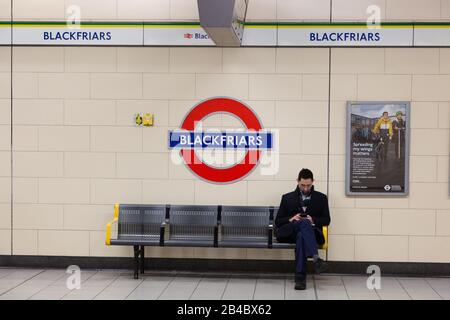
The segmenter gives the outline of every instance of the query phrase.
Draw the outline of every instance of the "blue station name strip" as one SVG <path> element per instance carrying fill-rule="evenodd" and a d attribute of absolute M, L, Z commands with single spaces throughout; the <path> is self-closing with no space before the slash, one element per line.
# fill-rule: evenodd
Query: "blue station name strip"
<path fill-rule="evenodd" d="M 273 149 L 273 137 L 271 132 L 256 132 L 252 131 L 244 132 L 206 132 L 184 131 L 169 131 L 169 149 L 202 149 L 206 148 L 229 149 Z"/>

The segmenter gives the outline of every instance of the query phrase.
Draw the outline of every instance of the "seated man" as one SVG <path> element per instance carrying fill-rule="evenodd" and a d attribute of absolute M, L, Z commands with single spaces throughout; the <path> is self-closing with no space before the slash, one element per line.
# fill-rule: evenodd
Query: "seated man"
<path fill-rule="evenodd" d="M 312 257 L 314 262 L 315 272 L 320 273 L 326 271 L 327 267 L 326 263 L 318 257 L 318 244 L 322 245 L 325 241 L 322 231 L 322 226 L 327 226 L 330 222 L 330 216 L 327 196 L 313 189 L 313 173 L 308 169 L 302 169 L 299 174 L 297 179 L 298 185 L 294 191 L 283 195 L 277 216 L 275 221 L 277 242 L 296 243 L 295 254 L 296 265 L 295 280 L 295 290 L 306 290 L 306 262 L 308 257 Z"/>

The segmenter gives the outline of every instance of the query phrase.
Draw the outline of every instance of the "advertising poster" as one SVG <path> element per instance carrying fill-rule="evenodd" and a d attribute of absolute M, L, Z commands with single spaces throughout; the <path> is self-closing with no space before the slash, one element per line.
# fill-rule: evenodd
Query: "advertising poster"
<path fill-rule="evenodd" d="M 409 166 L 410 106 L 409 102 L 348 102 L 347 106 L 346 173 L 346 195 L 376 195 L 399 196 L 408 194 Z"/>

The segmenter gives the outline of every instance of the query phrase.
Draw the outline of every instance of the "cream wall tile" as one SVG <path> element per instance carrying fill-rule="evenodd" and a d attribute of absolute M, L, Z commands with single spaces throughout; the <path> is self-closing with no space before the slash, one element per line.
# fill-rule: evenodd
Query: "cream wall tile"
<path fill-rule="evenodd" d="M 61 204 L 72 203 L 74 204 L 89 203 L 89 179 L 73 179 L 51 178 L 39 178 L 39 203 L 56 204 Z"/>
<path fill-rule="evenodd" d="M 3 72 L 1 73 L 0 74 L 0 98 L 10 98 L 11 94 L 11 76 L 9 73 Z"/>
<path fill-rule="evenodd" d="M 316 74 L 328 74 L 329 58 L 329 50 L 321 48 L 276 48 L 276 72 L 279 73 Z"/>
<path fill-rule="evenodd" d="M 384 73 L 384 67 L 385 63 L 384 54 L 384 49 L 378 48 L 333 48 L 331 51 L 331 70 L 332 74 L 340 73 L 345 74 L 377 74 Z"/>
<path fill-rule="evenodd" d="M 328 21 L 330 18 L 330 2 L 326 0 L 284 0 L 282 1 L 277 1 L 277 16 L 278 20 L 317 20 Z"/>
<path fill-rule="evenodd" d="M 298 172 L 293 176 L 291 181 L 248 181 L 248 205 L 269 205 L 278 206 L 281 200 L 281 196 L 286 193 L 290 192 L 294 190 L 296 186 L 296 180 Z"/>
<path fill-rule="evenodd" d="M 301 96 L 301 86 L 302 80 L 300 75 L 282 75 L 266 74 L 264 75 L 250 75 L 249 82 L 249 98 L 256 100 L 299 100 Z"/>
<path fill-rule="evenodd" d="M 279 137 L 278 149 L 277 149 L 280 154 L 299 154 L 302 152 L 303 144 L 303 137 L 302 139 L 303 130 L 299 128 L 277 128 L 278 133 Z"/>
<path fill-rule="evenodd" d="M 75 152 L 66 152 L 64 155 L 64 173 L 65 177 L 84 178 L 114 178 L 116 175 L 116 155 L 113 153 Z"/>
<path fill-rule="evenodd" d="M 408 236 L 374 236 L 355 236 L 355 261 L 374 261 L 404 262 L 408 261 Z"/>
<path fill-rule="evenodd" d="M 170 1 L 164 0 L 122 0 L 118 0 L 117 5 L 118 18 L 121 20 L 170 20 Z"/>
<path fill-rule="evenodd" d="M 439 210 L 437 211 L 436 222 L 436 235 L 439 236 L 450 236 L 450 210 Z"/>
<path fill-rule="evenodd" d="M 433 170 L 432 168 L 436 168 L 438 159 L 434 156 L 410 156 L 410 182 L 432 182 L 437 181 L 437 170 Z"/>
<path fill-rule="evenodd" d="M 28 99 L 14 99 L 13 104 L 13 120 L 14 124 L 23 125 L 59 125 L 63 123 L 63 117 L 64 109 L 62 100 L 49 100 L 39 99 L 41 100 L 34 99 L 30 100 Z"/>
<path fill-rule="evenodd" d="M 439 55 L 440 59 L 439 63 L 440 71 L 441 74 L 450 74 L 450 49 L 448 48 L 440 48 L 439 51 Z M 450 9 L 450 4 L 449 7 Z M 449 17 L 450 19 L 450 14 Z"/>
<path fill-rule="evenodd" d="M 130 180 L 98 179 L 91 179 L 91 204 L 101 204 L 128 203 L 137 203 L 137 204 L 142 202 L 142 182 L 138 180 Z"/>
<path fill-rule="evenodd" d="M 151 99 L 195 99 L 195 74 L 148 74 L 148 73 L 144 75 L 144 82 L 143 86 L 144 94 L 144 98 Z"/>
<path fill-rule="evenodd" d="M 65 7 L 66 11 L 73 5 L 79 6 L 81 11 L 81 20 L 91 19 L 96 20 L 100 20 L 104 19 L 111 20 L 116 19 L 117 5 L 116 1 L 104 0 L 97 0 L 94 2 L 91 0 L 65 0 Z"/>
<path fill-rule="evenodd" d="M 28 204 L 14 204 L 14 216 L 13 214 L 14 225 L 13 223 L 15 229 L 44 229 L 46 230 L 51 229 L 58 230 L 62 229 L 63 225 L 63 206 L 59 205 L 50 205 Z"/>
<path fill-rule="evenodd" d="M 38 127 L 14 125 L 13 128 L 13 150 L 18 151 L 38 151 Z"/>
<path fill-rule="evenodd" d="M 13 255 L 38 255 L 38 230 L 13 230 Z"/>
<path fill-rule="evenodd" d="M 91 87 L 93 98 L 104 99 L 138 99 L 142 97 L 143 88 L 142 85 L 142 74 L 134 73 L 96 73 L 91 75 L 92 86 Z"/>
<path fill-rule="evenodd" d="M 168 101 L 162 100 L 118 100 L 117 103 L 117 125 L 126 126 L 135 126 L 135 113 L 144 114 L 149 113 L 154 115 L 154 126 L 158 127 L 162 126 L 166 127 L 169 122 L 169 112 Z"/>
<path fill-rule="evenodd" d="M 119 72 L 168 72 L 169 68 L 169 48 L 137 47 L 119 47 L 117 50 L 117 67 Z"/>
<path fill-rule="evenodd" d="M 116 103 L 112 100 L 66 100 L 64 103 L 64 124 L 69 125 L 115 125 L 116 113 Z"/>
<path fill-rule="evenodd" d="M 90 92 L 90 83 L 88 74 L 78 73 L 39 73 L 39 98 L 63 98 L 68 99 L 89 98 Z"/>
<path fill-rule="evenodd" d="M 11 200 L 11 178 L 9 177 L 0 177 L 0 203 L 9 203 Z"/>
<path fill-rule="evenodd" d="M 354 235 L 363 234 L 367 235 L 374 234 L 381 234 L 382 226 L 381 209 L 349 209 L 351 208 L 342 209 L 334 208 L 332 217 L 333 221 L 332 226 L 330 229 L 330 234 Z"/>
<path fill-rule="evenodd" d="M 450 92 L 448 89 L 448 85 L 450 82 L 450 75 L 414 75 L 412 82 L 412 99 L 416 101 L 450 101 Z"/>
<path fill-rule="evenodd" d="M 0 150 L 5 151 L 7 151 L 11 149 L 11 127 L 8 125 L 0 125 Z"/>
<path fill-rule="evenodd" d="M 333 21 L 366 21 L 372 14 L 367 13 L 368 7 L 374 5 L 379 7 L 380 11 L 381 19 L 385 21 L 386 13 L 386 0 L 360 0 L 356 1 L 352 0 L 334 0 L 332 7 L 332 17 Z"/>
<path fill-rule="evenodd" d="M 38 98 L 39 95 L 38 90 L 38 73 L 18 73 L 14 72 L 12 76 L 13 80 L 12 79 L 13 89 L 13 95 L 14 99 L 27 98 Z M 2 75 L 0 72 L 0 98 L 10 98 L 10 91 L 5 92 L 6 85 L 2 85 L 2 81 L 7 81 L 9 87 L 10 79 L 2 80 Z"/>
<path fill-rule="evenodd" d="M 196 0 L 170 0 L 170 14 L 171 20 L 199 20 L 198 6 Z"/>
<path fill-rule="evenodd" d="M 276 21 L 276 10 L 277 0 L 261 0 L 259 1 L 250 1 L 248 5 L 247 12 L 246 20 L 252 20 L 259 21 L 263 20 Z"/>
<path fill-rule="evenodd" d="M 183 180 L 143 180 L 143 203 L 160 204 L 194 204 L 195 188 L 195 181 Z"/>
<path fill-rule="evenodd" d="M 439 49 L 425 48 L 385 48 L 386 69 L 386 73 L 395 74 L 439 74 Z"/>
<path fill-rule="evenodd" d="M 303 75 L 302 80 L 302 96 L 303 100 L 328 100 L 329 96 L 329 79 L 328 75 Z"/>
<path fill-rule="evenodd" d="M 132 247 L 124 246 L 107 246 L 105 243 L 105 235 L 104 231 L 89 231 L 90 245 L 90 256 L 109 257 L 133 257 L 133 252 Z"/>
<path fill-rule="evenodd" d="M 140 152 L 142 149 L 142 128 L 132 127 L 131 128 L 125 127 L 91 127 L 91 151 L 106 152 Z"/>
<path fill-rule="evenodd" d="M 331 128 L 330 131 L 330 142 L 329 140 L 330 148 L 330 155 L 345 155 L 346 151 L 346 133 L 345 129 L 339 128 Z"/>
<path fill-rule="evenodd" d="M 415 129 L 416 128 L 437 128 L 439 119 L 439 103 L 435 102 L 412 102 L 411 107 L 411 128 Z"/>
<path fill-rule="evenodd" d="M 169 71 L 172 73 L 220 73 L 222 70 L 222 48 L 189 48 L 175 47 L 170 49 L 170 60 Z"/>
<path fill-rule="evenodd" d="M 14 19 L 19 21 L 28 19 L 33 20 L 64 20 L 65 14 L 64 1 L 60 0 L 44 0 L 40 1 L 39 6 L 30 5 L 29 1 L 25 0 L 15 0 L 14 5 L 12 9 L 14 14 Z"/>
<path fill-rule="evenodd" d="M 195 204 L 210 204 L 214 205 L 218 204 L 227 205 L 246 205 L 247 201 L 247 195 L 248 189 L 246 181 L 242 181 L 231 184 L 225 185 L 221 185 L 213 184 L 205 182 L 199 180 L 195 182 Z"/>
<path fill-rule="evenodd" d="M 351 75 L 337 74 L 335 75 L 331 75 L 331 81 L 330 92 L 332 100 L 356 100 L 357 96 L 357 75 Z"/>
<path fill-rule="evenodd" d="M 160 153 L 166 153 L 166 161 L 167 159 L 167 153 L 169 152 L 168 145 L 168 131 L 172 128 L 163 127 L 155 128 L 143 128 L 148 130 L 143 131 L 143 152 Z"/>
<path fill-rule="evenodd" d="M 434 236 L 436 232 L 436 214 L 435 210 L 426 210 L 396 209 L 395 210 L 383 209 L 382 222 L 382 233 L 388 235 L 427 235 Z"/>
<path fill-rule="evenodd" d="M 11 70 L 11 50 L 10 48 L 5 46 L 6 47 L 0 47 L 0 72 L 10 72 Z M 6 0 L 2 0 L 1 2 L 0 0 L 0 11 L 1 11 L 2 1 L 4 1 Z"/>
<path fill-rule="evenodd" d="M 447 0 L 441 0 L 441 19 L 445 20 L 449 20 L 450 18 L 450 2 Z"/>
<path fill-rule="evenodd" d="M 247 259 L 248 257 L 247 253 L 247 249 L 227 248 L 203 248 L 199 247 L 197 248 L 193 248 L 194 252 L 194 257 L 204 259 Z M 266 255 L 267 258 L 267 252 Z M 275 250 L 278 251 L 280 250 Z"/>
<path fill-rule="evenodd" d="M 439 103 L 439 128 L 445 128 L 449 129 L 450 127 L 450 103 L 448 102 L 443 102 Z"/>
<path fill-rule="evenodd" d="M 9 125 L 11 122 L 11 100 L 5 99 L 0 99 L 0 124 L 5 124 Z"/>
<path fill-rule="evenodd" d="M 14 152 L 13 157 L 14 177 L 63 177 L 63 152 Z"/>
<path fill-rule="evenodd" d="M 90 128 L 83 126 L 51 126 L 47 127 L 39 127 L 39 151 L 89 151 L 90 139 Z"/>
<path fill-rule="evenodd" d="M 411 131 L 411 142 L 410 155 L 449 155 L 449 147 L 450 143 L 449 130 L 445 129 L 416 129 Z"/>
<path fill-rule="evenodd" d="M 450 237 L 418 237 L 409 237 L 409 260 L 412 262 L 450 262 Z M 431 251 L 430 248 L 434 248 Z"/>
<path fill-rule="evenodd" d="M 425 2 L 418 0 L 387 0 L 387 6 L 386 13 L 387 19 L 392 20 L 406 20 L 410 21 L 415 20 L 440 20 L 440 0 L 432 0 Z"/>
<path fill-rule="evenodd" d="M 330 127 L 333 128 L 346 128 L 346 123 L 347 101 L 331 101 L 330 104 Z"/>
<path fill-rule="evenodd" d="M 0 204 L 0 230 L 3 229 L 3 230 L 12 228 L 11 227 L 11 204 L 9 203 L 5 204 Z"/>
<path fill-rule="evenodd" d="M 335 261 L 354 261 L 355 253 L 355 240 L 353 235 L 329 235 L 329 243 L 328 256 L 328 260 Z"/>
<path fill-rule="evenodd" d="M 14 47 L 13 52 L 13 68 L 14 72 L 62 72 L 64 69 L 64 48 L 60 47 Z"/>
<path fill-rule="evenodd" d="M 59 256 L 89 256 L 89 247 L 90 245 L 89 232 L 85 231 L 67 231 L 45 230 L 40 230 L 38 233 L 38 255 Z M 59 241 L 55 241 L 56 238 Z"/>
<path fill-rule="evenodd" d="M 105 228 L 107 223 L 113 219 L 113 204 L 109 205 L 64 205 L 64 211 L 63 228 L 66 230 L 81 230 L 98 231 L 102 231 L 103 235 L 103 239 L 105 236 Z M 104 239 L 102 243 L 104 244 Z"/>
<path fill-rule="evenodd" d="M 430 205 L 431 203 L 434 209 L 447 209 L 450 207 L 449 188 L 447 183 L 410 183 L 410 209 L 430 209 Z M 428 201 L 424 201 L 425 198 Z"/>
<path fill-rule="evenodd" d="M 358 100 L 381 100 L 407 101 L 411 100 L 411 76 L 405 75 L 358 75 Z"/>
<path fill-rule="evenodd" d="M 384 208 L 394 209 L 401 208 L 408 208 L 409 204 L 409 198 L 403 197 L 384 198 L 376 197 L 359 198 L 355 198 L 355 204 L 357 208 L 380 208 L 380 203 L 382 203 L 381 207 Z"/>
<path fill-rule="evenodd" d="M 65 47 L 64 50 L 65 55 L 64 60 L 65 72 L 115 72 L 117 69 L 117 49 L 113 47 L 107 47 L 103 48 L 99 47 Z M 93 3 L 91 7 L 99 6 L 99 3 Z"/>
<path fill-rule="evenodd" d="M 327 127 L 328 119 L 328 106 L 326 102 L 308 102 L 276 101 L 275 113 L 276 121 L 275 123 L 277 127 L 301 127 L 306 128 Z"/>
<path fill-rule="evenodd" d="M 9 230 L 1 230 L 0 228 L 0 254 L 3 255 L 11 255 L 11 231 Z"/>
<path fill-rule="evenodd" d="M 11 16 L 11 1 L 7 0 L 0 0 L 0 20 L 4 20 L 9 21 Z"/>
<path fill-rule="evenodd" d="M 344 182 L 329 182 L 329 206 L 332 207 L 331 212 L 332 220 L 333 218 L 333 214 L 334 208 L 354 208 L 355 206 L 355 198 L 349 197 L 345 195 L 345 186 Z"/>
<path fill-rule="evenodd" d="M 298 172 L 303 168 L 308 168 L 313 171 L 315 180 L 326 181 L 327 173 L 327 160 L 325 155 L 280 155 L 280 167 L 279 172 L 274 176 L 275 180 L 289 180 L 294 179 L 298 176 Z"/>
<path fill-rule="evenodd" d="M 270 73 L 275 71 L 276 49 L 272 48 L 266 48 L 262 49 L 258 48 L 223 48 L 223 73 Z"/>
<path fill-rule="evenodd" d="M 329 177 L 330 181 L 345 181 L 345 155 L 330 155 L 329 158 Z"/>
<path fill-rule="evenodd" d="M 38 178 L 13 178 L 13 203 L 38 203 Z"/>
<path fill-rule="evenodd" d="M 302 131 L 302 154 L 315 154 L 326 155 L 328 151 L 328 130 L 321 128 L 303 128 Z"/>
<path fill-rule="evenodd" d="M 196 74 L 196 98 L 201 100 L 213 97 L 231 97 L 236 99 L 245 100 L 249 98 L 249 76 L 244 74 Z"/>
<path fill-rule="evenodd" d="M 121 153 L 117 155 L 117 178 L 154 179 L 168 179 L 168 155 L 165 153 L 153 153 L 149 154 L 145 153 Z"/>
<path fill-rule="evenodd" d="M 437 159 L 438 162 L 437 167 L 437 178 L 438 182 L 449 182 L 449 176 L 450 178 L 449 169 L 449 160 L 450 160 L 448 156 L 439 156 Z"/>

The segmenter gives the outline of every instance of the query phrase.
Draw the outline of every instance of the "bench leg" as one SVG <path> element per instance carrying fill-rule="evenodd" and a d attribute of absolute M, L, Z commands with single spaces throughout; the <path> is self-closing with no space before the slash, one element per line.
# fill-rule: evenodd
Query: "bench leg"
<path fill-rule="evenodd" d="M 134 248 L 134 279 L 138 279 L 139 263 L 139 246 L 135 245 Z"/>
<path fill-rule="evenodd" d="M 145 264 L 145 246 L 141 246 L 140 249 L 140 273 L 143 274 L 144 274 Z"/>

